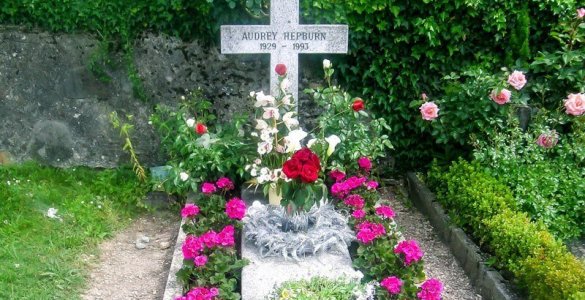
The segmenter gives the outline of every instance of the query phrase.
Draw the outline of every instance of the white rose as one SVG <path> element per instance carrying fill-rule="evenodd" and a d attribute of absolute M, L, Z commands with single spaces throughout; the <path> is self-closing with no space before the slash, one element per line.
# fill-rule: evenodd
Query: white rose
<path fill-rule="evenodd" d="M 330 60 L 326 59 L 324 59 L 323 62 L 323 67 L 324 69 L 328 69 L 332 67 L 332 64 Z"/>
<path fill-rule="evenodd" d="M 191 128 L 193 128 L 195 124 L 195 120 L 193 118 L 189 118 L 186 122 L 187 126 Z"/>
<path fill-rule="evenodd" d="M 183 181 L 185 181 L 190 177 L 188 176 L 190 175 L 185 172 L 180 172 L 179 177 L 180 175 L 180 179 Z"/>
<path fill-rule="evenodd" d="M 329 156 L 334 152 L 336 147 L 341 141 L 339 137 L 335 135 L 332 135 L 324 139 L 327 141 L 328 145 L 327 155 Z"/>

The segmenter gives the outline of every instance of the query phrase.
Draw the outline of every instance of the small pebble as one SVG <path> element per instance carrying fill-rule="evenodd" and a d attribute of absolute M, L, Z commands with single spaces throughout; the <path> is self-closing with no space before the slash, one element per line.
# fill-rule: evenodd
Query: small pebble
<path fill-rule="evenodd" d="M 140 241 L 138 241 L 135 243 L 135 247 L 140 250 L 145 249 L 147 245 L 144 243 Z"/>
<path fill-rule="evenodd" d="M 160 242 L 159 247 L 162 249 L 168 249 L 170 247 L 170 243 L 168 242 Z"/>
<path fill-rule="evenodd" d="M 150 238 L 146 236 L 143 236 L 139 239 L 144 243 L 148 243 L 150 242 Z"/>

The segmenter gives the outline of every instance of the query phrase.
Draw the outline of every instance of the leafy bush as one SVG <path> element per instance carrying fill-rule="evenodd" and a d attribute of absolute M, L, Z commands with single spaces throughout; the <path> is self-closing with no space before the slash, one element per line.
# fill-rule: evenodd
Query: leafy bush
<path fill-rule="evenodd" d="M 323 277 L 314 277 L 309 280 L 288 281 L 279 286 L 271 295 L 268 299 L 282 300 L 287 299 L 309 300 L 314 299 L 346 300 L 351 299 L 362 299 L 356 297 L 365 293 L 366 285 L 359 283 L 359 279 L 340 278 L 336 279 L 331 279 Z"/>
<path fill-rule="evenodd" d="M 429 173 L 429 183 L 434 187 L 437 194 L 437 199 L 449 209 L 449 214 L 454 222 L 458 225 L 469 230 L 475 234 L 479 234 L 483 226 L 483 220 L 490 217 L 507 208 L 515 208 L 515 201 L 509 188 L 487 174 L 482 172 L 478 164 L 470 164 L 463 160 L 459 160 L 451 165 L 447 172 L 442 172 L 436 164 Z"/>
<path fill-rule="evenodd" d="M 482 234 L 483 242 L 488 244 L 490 249 L 499 260 L 503 260 L 499 264 L 500 267 L 506 266 L 515 271 L 519 262 L 526 257 L 530 255 L 534 255 L 539 249 L 543 249 L 547 253 L 553 250 L 562 248 L 562 244 L 556 241 L 552 235 L 543 227 L 531 222 L 529 217 L 525 213 L 515 212 L 505 208 L 505 210 L 486 220 L 482 223 L 485 227 Z"/>
<path fill-rule="evenodd" d="M 408 106 L 410 102 L 424 92 L 433 98 L 439 98 L 443 91 L 441 78 L 453 72 L 457 73 L 479 67 L 488 72 L 492 72 L 519 59 L 526 61 L 535 53 L 549 49 L 555 52 L 559 45 L 548 34 L 559 19 L 565 20 L 575 16 L 575 1 L 490 1 L 484 0 L 400 1 L 360 1 L 303 0 L 302 8 L 305 20 L 323 23 L 347 23 L 350 28 L 350 55 L 346 62 L 340 63 L 339 68 L 347 85 L 360 94 L 375 101 L 377 114 L 386 119 L 393 132 L 392 139 L 398 153 L 398 161 L 405 165 L 424 165 L 432 157 L 443 156 L 457 150 L 445 145 L 435 145 L 428 132 L 420 135 L 415 120 L 419 119 L 418 111 Z M 479 100 L 471 97 L 462 97 L 456 101 L 464 107 Z M 537 22 L 526 22 L 526 14 Z M 548 74 L 554 70 L 552 65 L 544 73 Z M 435 12 L 431 14 L 420 14 L 429 11 Z M 512 57 L 506 57 L 508 53 L 513 53 Z M 513 19 L 507 16 L 520 16 Z"/>
<path fill-rule="evenodd" d="M 454 162 L 447 172 L 442 172 L 438 166 L 433 167 L 428 176 L 428 183 L 435 188 L 438 200 L 444 205 L 449 212 L 455 212 L 461 216 L 470 215 L 470 219 L 466 217 L 454 218 L 465 224 L 473 224 L 472 228 L 474 237 L 482 242 L 492 253 L 495 257 L 497 266 L 513 272 L 515 279 L 526 291 L 531 299 L 567 299 L 571 296 L 583 291 L 585 276 L 585 265 L 569 253 L 565 247 L 540 225 L 531 222 L 527 215 L 516 211 L 509 203 L 514 203 L 509 189 L 479 169 L 477 164 L 470 164 L 464 161 Z M 492 199 L 500 199 L 494 201 L 501 205 L 498 210 L 485 209 L 482 205 L 476 206 L 467 203 L 487 201 Z M 480 222 L 475 224 L 474 218 L 478 218 Z M 486 200 L 481 199 L 484 192 Z M 508 199 L 502 203 L 501 199 Z M 490 189 L 490 184 L 495 186 Z"/>
<path fill-rule="evenodd" d="M 246 119 L 236 117 L 233 121 L 225 124 L 214 124 L 215 116 L 210 112 L 211 106 L 210 102 L 202 98 L 200 92 L 196 91 L 181 101 L 180 106 L 176 111 L 168 107 L 158 106 L 156 112 L 151 118 L 152 123 L 161 134 L 161 143 L 163 149 L 169 157 L 168 164 L 172 166 L 169 178 L 161 184 L 167 192 L 183 193 L 189 190 L 198 190 L 197 185 L 201 183 L 207 178 L 218 178 L 224 174 L 232 178 L 236 178 L 238 184 L 242 182 L 245 175 L 244 167 L 247 163 L 247 153 L 254 152 L 252 144 L 247 144 L 243 141 L 241 129 Z M 215 130 L 207 129 L 207 125 Z"/>
<path fill-rule="evenodd" d="M 585 264 L 562 248 L 552 249 L 549 251 L 541 248 L 533 255 L 527 257 L 521 261 L 519 267 L 514 273 L 518 281 L 520 286 L 526 288 L 533 299 L 581 299 L 577 295 L 585 293 Z"/>
<path fill-rule="evenodd" d="M 585 229 L 585 201 L 583 197 L 585 193 L 585 167 L 585 161 L 583 157 L 583 148 L 585 144 L 581 139 L 583 134 L 577 121 L 574 125 L 574 132 L 561 136 L 559 143 L 551 149 L 541 147 L 535 142 L 539 134 L 549 130 L 545 127 L 524 133 L 518 128 L 513 127 L 492 135 L 487 142 L 477 141 L 477 148 L 474 154 L 477 161 L 482 165 L 486 167 L 486 171 L 511 188 L 519 208 L 523 211 L 528 213 L 533 220 L 542 221 L 555 236 L 564 240 L 581 236 Z"/>

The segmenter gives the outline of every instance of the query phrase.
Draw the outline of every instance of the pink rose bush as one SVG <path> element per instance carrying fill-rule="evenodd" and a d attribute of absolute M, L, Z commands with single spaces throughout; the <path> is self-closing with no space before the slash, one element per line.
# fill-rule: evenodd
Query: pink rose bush
<path fill-rule="evenodd" d="M 437 118 L 438 117 L 438 113 L 440 109 L 438 107 L 434 102 L 426 102 L 421 105 L 419 109 L 424 120 L 431 121 Z"/>
<path fill-rule="evenodd" d="M 217 189 L 215 185 L 212 183 L 208 182 L 204 182 L 201 189 L 203 193 L 209 195 L 215 193 Z"/>
<path fill-rule="evenodd" d="M 506 89 L 502 89 L 501 91 L 493 90 L 491 94 L 490 93 L 490 98 L 495 102 L 500 105 L 503 105 L 509 102 L 511 97 L 511 91 L 510 91 Z"/>
<path fill-rule="evenodd" d="M 367 172 L 368 172 L 371 170 L 372 166 L 372 164 L 369 158 L 365 157 L 360 157 L 358 160 L 358 164 L 361 169 Z"/>
<path fill-rule="evenodd" d="M 232 190 L 235 188 L 233 183 L 230 179 L 226 177 L 221 177 L 223 178 L 219 178 L 216 183 L 216 186 L 220 189 L 228 191 Z"/>
<path fill-rule="evenodd" d="M 513 87 L 517 90 L 519 90 L 523 88 L 527 82 L 526 78 L 523 72 L 515 70 L 512 74 L 509 75 L 507 82 Z"/>
<path fill-rule="evenodd" d="M 579 19 L 583 19 L 585 16 L 585 8 L 580 8 L 578 9 L 577 10 L 577 18 Z"/>
<path fill-rule="evenodd" d="M 585 112 L 585 94 L 581 93 L 577 93 L 579 94 L 569 94 L 567 98 L 566 100 L 565 98 L 564 104 L 566 111 L 567 115 L 579 116 L 584 114 Z"/>

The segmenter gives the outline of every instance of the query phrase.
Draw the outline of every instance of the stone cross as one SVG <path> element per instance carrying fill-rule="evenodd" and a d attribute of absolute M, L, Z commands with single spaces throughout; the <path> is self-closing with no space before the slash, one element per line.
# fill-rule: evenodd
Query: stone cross
<path fill-rule="evenodd" d="M 270 14 L 271 20 L 270 25 L 255 25 L 241 26 L 227 25 L 221 26 L 221 54 L 271 54 L 270 70 L 271 78 L 270 82 L 272 95 L 278 95 L 278 76 L 274 70 L 277 64 L 285 64 L 287 68 L 287 77 L 291 83 L 290 90 L 298 104 L 298 53 L 348 53 L 348 25 L 299 25 L 299 0 L 270 0 Z"/>

